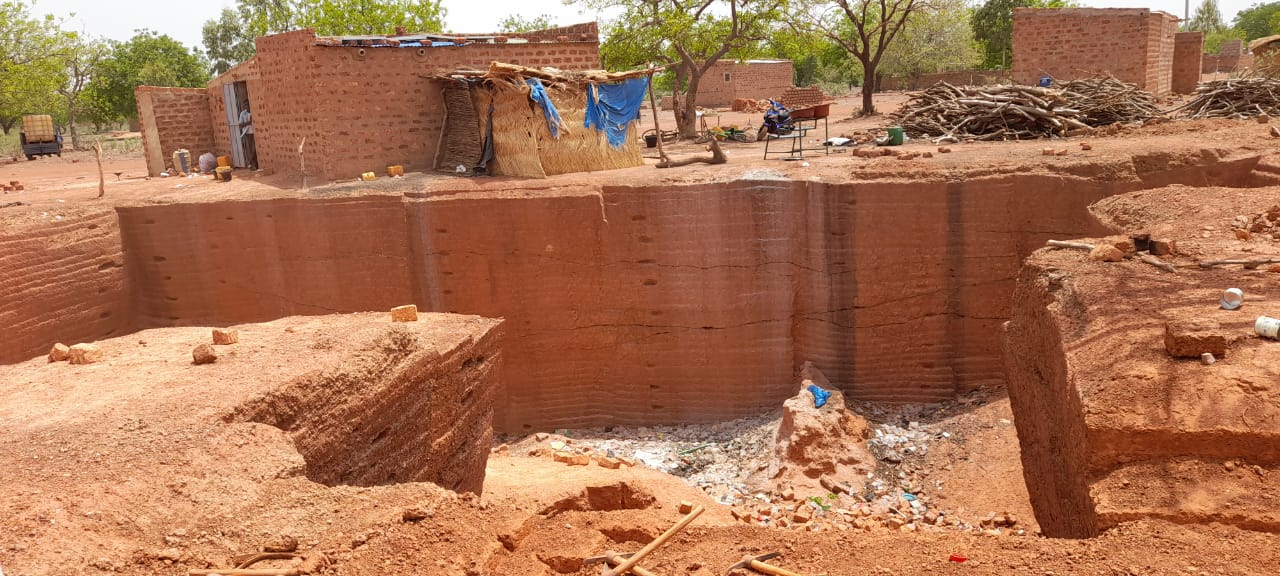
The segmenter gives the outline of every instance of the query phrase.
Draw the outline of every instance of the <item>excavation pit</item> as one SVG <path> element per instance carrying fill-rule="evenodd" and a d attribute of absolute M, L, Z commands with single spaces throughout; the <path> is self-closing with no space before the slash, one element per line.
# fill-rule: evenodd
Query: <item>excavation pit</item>
<path fill-rule="evenodd" d="M 1034 146 L 977 147 L 963 147 L 927 165 L 889 159 L 851 165 L 846 157 L 769 168 L 775 177 L 745 180 L 732 164 L 676 177 L 637 169 L 600 180 L 556 180 L 550 186 L 404 179 L 380 190 L 354 187 L 195 198 L 179 193 L 92 210 L 55 224 L 27 222 L 0 232 L 5 294 L 0 313 L 11 333 L 0 344 L 5 394 L 7 462 L 3 498 L 23 532 L 10 539 L 24 551 L 0 551 L 0 563 L 36 573 L 82 572 L 101 556 L 125 573 L 224 563 L 219 555 L 252 547 L 267 533 L 294 531 L 338 554 L 340 574 L 376 569 L 428 573 L 528 573 L 528 565 L 575 571 L 571 555 L 551 549 L 556 541 L 625 544 L 671 525 L 678 499 L 716 505 L 706 494 L 658 472 L 491 456 L 483 405 L 491 403 L 493 432 L 516 439 L 529 432 L 721 422 L 771 413 L 796 391 L 796 371 L 809 360 L 858 407 L 865 402 L 945 407 L 992 424 L 969 442 L 938 442 L 938 453 L 978 450 L 978 437 L 1005 450 L 991 459 L 1016 456 L 1008 403 L 955 404 L 1005 384 L 1002 323 L 1015 318 L 1013 296 L 1023 260 L 1050 240 L 1111 234 L 1087 208 L 1101 199 L 1172 184 L 1270 189 L 1280 178 L 1257 141 L 1227 143 L 1225 128 L 1194 144 L 1158 131 L 1095 158 L 1040 159 Z M 1098 529 L 1138 521 L 1128 533 L 1104 533 L 1091 544 L 1035 544 L 1085 553 L 1166 538 L 1228 558 L 1233 545 L 1272 550 L 1266 533 L 1230 532 L 1230 547 L 1193 530 L 1140 522 L 1146 517 L 1197 524 L 1223 519 L 1241 529 L 1272 531 L 1269 523 L 1118 508 Z M 838 533 L 800 535 L 743 524 L 722 510 L 672 546 L 665 572 L 711 570 L 703 556 L 736 562 L 743 534 L 763 548 L 812 543 L 840 551 Z M 430 330 L 433 319 L 466 316 L 467 336 L 447 341 L 359 329 L 390 324 L 385 311 L 408 302 L 427 313 L 406 331 Z M 915 544 L 932 559 L 948 547 L 1039 563 L 1023 544 L 977 540 L 958 533 Z M 83 367 L 37 365 L 54 341 L 106 343 L 107 362 Z M 189 366 L 190 348 L 215 325 L 238 327 L 241 340 L 209 366 Z M 23 559 L 69 541 L 51 525 L 84 529 L 91 552 L 68 555 L 43 572 Z M 593 505 L 621 476 L 653 493 L 653 506 Z M 117 399 L 120 389 L 84 370 L 113 370 L 156 385 L 154 391 Z M 1102 488 L 1153 475 L 1151 462 L 1126 462 L 1121 474 L 1093 477 Z M 185 341 L 162 352 L 173 362 L 144 363 L 168 332 Z M 317 336 L 290 353 L 299 336 L 279 327 L 315 325 Z M 416 505 L 432 509 L 431 521 L 404 522 L 400 512 Z M 955 456 L 954 466 L 976 479 L 982 463 Z M 1187 474 L 1221 462 L 1181 461 L 1172 469 Z M 57 381 L 29 376 L 38 370 L 77 370 Z M 217 378 L 187 382 L 176 371 L 199 369 Z M 874 545 L 897 549 L 903 543 L 872 531 Z M 1016 479 L 1023 471 L 1015 463 L 989 475 Z M 841 556 L 841 565 L 872 569 L 865 559 Z M 1250 566 L 1274 565 L 1264 553 L 1244 559 Z M 1118 553 L 1110 559 L 1132 565 L 1148 558 Z M 968 518 L 1003 509 L 984 501 Z M 585 504 L 538 514 L 581 496 Z M 422 482 L 484 497 L 458 497 Z M 445 566 L 418 557 L 443 552 Z M 970 150 L 988 150 L 978 162 L 963 157 Z M 237 371 L 255 353 L 254 373 Z M 884 561 L 909 573 L 920 566 Z M 1160 565 L 1179 560 L 1158 551 Z M 995 562 L 979 570 L 1017 568 Z M 66 411 L 68 397 L 85 401 Z"/>

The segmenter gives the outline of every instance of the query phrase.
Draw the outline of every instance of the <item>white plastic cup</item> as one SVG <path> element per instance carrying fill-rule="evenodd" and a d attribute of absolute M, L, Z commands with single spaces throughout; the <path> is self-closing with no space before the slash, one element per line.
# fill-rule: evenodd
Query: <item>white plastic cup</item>
<path fill-rule="evenodd" d="M 1280 339 L 1280 319 L 1264 316 L 1259 316 L 1255 322 L 1255 332 L 1260 336 L 1272 339 Z"/>
<path fill-rule="evenodd" d="M 1234 310 L 1239 308 L 1243 304 L 1244 294 L 1242 290 L 1238 288 L 1231 288 L 1224 291 L 1220 301 L 1220 304 L 1223 309 L 1230 310 Z"/>

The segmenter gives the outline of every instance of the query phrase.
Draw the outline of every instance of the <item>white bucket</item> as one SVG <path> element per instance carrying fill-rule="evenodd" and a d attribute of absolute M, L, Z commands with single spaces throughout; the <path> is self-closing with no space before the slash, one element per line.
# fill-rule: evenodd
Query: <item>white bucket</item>
<path fill-rule="evenodd" d="M 1260 336 L 1272 339 L 1280 339 L 1280 319 L 1264 316 L 1259 316 L 1255 322 L 1255 332 Z"/>
<path fill-rule="evenodd" d="M 1243 291 L 1237 288 L 1231 288 L 1224 291 L 1220 301 L 1220 304 L 1223 309 L 1230 310 L 1238 309 L 1243 303 L 1244 295 Z"/>

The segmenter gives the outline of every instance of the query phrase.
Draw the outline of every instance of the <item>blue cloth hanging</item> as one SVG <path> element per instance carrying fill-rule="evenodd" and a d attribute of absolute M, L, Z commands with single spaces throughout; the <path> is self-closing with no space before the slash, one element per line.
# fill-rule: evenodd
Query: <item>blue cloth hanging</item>
<path fill-rule="evenodd" d="M 530 95 L 531 100 L 539 105 L 543 108 L 549 130 L 553 138 L 559 139 L 561 128 L 567 128 L 545 89 L 540 80 L 534 78 L 525 79 L 531 90 Z"/>
<path fill-rule="evenodd" d="M 648 89 L 649 77 L 643 77 L 624 80 L 616 83 L 598 84 L 592 85 L 588 93 L 584 123 L 584 127 L 593 127 L 597 130 L 603 130 L 606 134 L 609 144 L 615 148 L 620 148 L 625 145 L 628 125 L 640 117 L 640 108 Z"/>

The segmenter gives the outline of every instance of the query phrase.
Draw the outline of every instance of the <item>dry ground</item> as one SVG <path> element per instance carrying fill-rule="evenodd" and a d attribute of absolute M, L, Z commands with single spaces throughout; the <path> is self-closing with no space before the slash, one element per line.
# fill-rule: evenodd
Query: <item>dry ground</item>
<path fill-rule="evenodd" d="M 79 483 L 57 479 L 9 491 L 8 516 L 0 527 L 0 566 L 9 574 L 186 574 L 186 568 L 223 564 L 229 552 L 248 552 L 281 533 L 296 536 L 305 549 L 323 549 L 335 561 L 328 574 L 593 574 L 598 568 L 576 566 L 573 559 L 611 548 L 634 551 L 679 518 L 674 503 L 685 498 L 714 508 L 717 504 L 677 478 L 644 469 L 606 470 L 595 465 L 571 468 L 544 457 L 515 456 L 499 451 L 490 460 L 483 498 L 459 498 L 428 484 L 407 484 L 378 488 L 329 488 L 303 480 L 273 485 L 242 504 L 246 517 L 204 518 L 189 486 L 159 477 L 128 488 L 131 493 L 156 492 L 156 499 L 182 504 L 141 519 L 125 509 L 102 511 L 78 507 L 100 496 L 107 504 L 116 497 L 91 493 Z M 944 488 L 938 495 L 948 509 L 977 518 L 989 511 L 1011 511 L 1028 520 L 1028 536 L 992 536 L 963 532 L 835 531 L 807 532 L 743 525 L 715 508 L 643 565 L 660 574 L 714 575 L 746 554 L 783 551 L 776 564 L 812 575 L 915 574 L 999 574 L 1143 576 L 1182 574 L 1271 575 L 1280 567 L 1280 540 L 1276 535 L 1216 525 L 1183 525 L 1153 520 L 1133 521 L 1090 541 L 1055 540 L 1035 536 L 1009 403 L 996 391 L 989 400 L 934 417 L 963 440 L 943 443 L 922 464 Z M 761 144 L 726 144 L 732 162 L 718 167 L 696 166 L 655 173 L 651 165 L 613 173 L 573 175 L 546 181 L 521 181 L 522 195 L 546 188 L 642 178 L 656 184 L 740 176 L 751 170 L 793 177 L 847 179 L 864 172 L 908 178 L 925 169 L 942 175 L 953 169 L 1003 171 L 1034 165 L 1086 175 L 1101 162 L 1143 153 L 1156 155 L 1172 147 L 1262 151 L 1275 149 L 1265 126 L 1228 120 L 1137 127 L 1126 135 L 1090 139 L 1094 149 L 1082 152 L 1075 141 L 956 145 L 954 153 L 910 161 L 853 158 L 845 154 L 813 157 L 808 164 L 759 159 Z M 511 178 L 463 180 L 430 174 L 366 184 L 340 183 L 303 193 L 281 177 L 240 175 L 227 185 L 205 179 L 147 178 L 141 154 L 107 158 L 106 199 L 97 200 L 97 171 L 90 154 L 84 152 L 33 161 L 0 164 L 0 180 L 25 182 L 27 191 L 0 196 L 0 225 L 39 226 L 41 221 L 107 210 L 118 204 L 297 195 L 400 193 L 413 190 L 510 189 Z M 11 461 L 23 461 L 25 478 L 50 477 L 70 466 L 92 467 L 94 477 L 124 476 L 134 463 L 80 453 L 51 439 L 11 440 L 4 445 Z M 628 510 L 554 510 L 589 487 L 621 484 L 654 496 L 652 506 Z M 835 108 L 830 135 L 881 127 L 884 118 L 846 119 L 853 102 L 844 100 Z M 241 438 L 235 444 L 255 456 L 284 458 L 273 439 Z M 85 532 L 122 534 L 117 548 L 85 550 L 79 544 Z M 252 516 L 253 507 L 291 509 L 292 523 L 262 523 Z M 422 522 L 402 522 L 401 511 L 410 506 L 430 505 L 435 515 Z M 0 382 L 21 382 L 35 366 L 0 367 Z M 155 450 L 162 462 L 166 457 L 154 439 L 116 448 L 122 452 Z M 758 116 L 725 114 L 720 124 L 744 123 Z M 1069 156 L 1041 156 L 1045 146 L 1071 149 Z M 672 154 L 700 153 L 699 146 L 681 144 Z M 900 94 L 883 96 L 882 110 L 902 101 Z M 936 152 L 936 146 L 916 142 L 903 149 Z M 950 562 L 953 553 L 967 557 L 966 563 Z M 120 386 L 145 386 L 151 383 L 123 382 Z"/>

